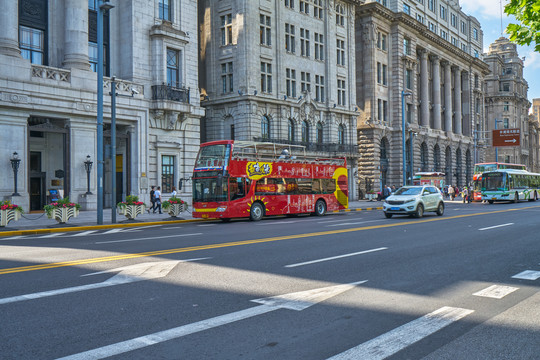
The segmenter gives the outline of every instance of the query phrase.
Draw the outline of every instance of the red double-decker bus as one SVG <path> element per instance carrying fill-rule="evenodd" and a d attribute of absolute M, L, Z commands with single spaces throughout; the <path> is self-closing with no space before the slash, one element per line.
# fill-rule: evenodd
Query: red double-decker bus
<path fill-rule="evenodd" d="M 527 170 L 525 165 L 519 164 L 506 163 L 494 162 L 489 162 L 487 163 L 481 163 L 475 164 L 473 177 L 472 188 L 472 197 L 473 201 L 482 201 L 481 189 L 482 177 L 482 173 L 494 171 L 500 169 L 508 169 Z"/>
<path fill-rule="evenodd" d="M 270 143 L 222 140 L 202 144 L 195 164 L 192 180 L 193 186 L 193 217 L 226 220 L 239 217 L 248 217 L 256 222 L 266 215 L 294 214 L 307 213 L 322 216 L 328 211 L 348 208 L 348 185 L 346 160 L 342 158 L 331 159 L 310 157 L 306 155 L 304 146 L 285 145 Z"/>

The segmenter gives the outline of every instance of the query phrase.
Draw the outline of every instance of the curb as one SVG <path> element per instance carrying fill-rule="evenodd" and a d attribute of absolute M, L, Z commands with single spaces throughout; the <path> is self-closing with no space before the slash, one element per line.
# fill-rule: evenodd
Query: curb
<path fill-rule="evenodd" d="M 162 225 L 180 223 L 211 221 L 216 219 L 188 219 L 186 220 L 172 220 L 162 221 L 140 222 L 117 224 L 91 225 L 72 226 L 49 228 L 32 229 L 22 230 L 12 230 L 0 231 L 0 237 L 17 236 L 27 235 L 46 234 L 62 232 L 70 232 L 90 230 L 110 229 L 132 227 L 139 227 L 155 225 Z M 332 213 L 368 211 L 377 210 L 382 210 L 382 207 L 370 207 L 366 208 L 345 209 L 332 211 Z"/>

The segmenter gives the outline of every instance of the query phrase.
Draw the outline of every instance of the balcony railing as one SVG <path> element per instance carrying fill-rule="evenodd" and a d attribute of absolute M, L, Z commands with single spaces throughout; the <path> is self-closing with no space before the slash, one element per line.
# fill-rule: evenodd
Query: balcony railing
<path fill-rule="evenodd" d="M 252 140 L 262 142 L 269 142 L 279 144 L 296 145 L 300 145 L 306 147 L 306 151 L 317 152 L 321 152 L 339 154 L 344 154 L 358 155 L 358 145 L 354 144 L 343 144 L 321 143 L 309 143 L 293 141 L 278 139 L 272 139 L 260 137 L 254 137 Z"/>
<path fill-rule="evenodd" d="M 177 88 L 167 85 L 154 85 L 151 87 L 152 91 L 152 100 L 167 100 L 185 103 L 189 104 L 190 92 L 189 88 Z"/>

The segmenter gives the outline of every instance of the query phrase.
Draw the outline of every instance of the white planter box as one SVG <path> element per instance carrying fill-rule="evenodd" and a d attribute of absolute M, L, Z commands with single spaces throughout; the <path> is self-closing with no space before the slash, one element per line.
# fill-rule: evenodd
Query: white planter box
<path fill-rule="evenodd" d="M 20 219 L 21 213 L 18 211 L 14 209 L 9 209 L 5 210 L 0 210 L 0 227 L 5 227 L 11 221 L 17 221 Z"/>
<path fill-rule="evenodd" d="M 167 209 L 167 213 L 172 217 L 176 217 L 182 212 L 187 210 L 187 204 L 171 204 L 169 208 Z"/>
<path fill-rule="evenodd" d="M 145 211 L 145 206 L 144 204 L 142 205 L 129 205 L 118 207 L 117 206 L 118 214 L 126 216 L 130 220 L 134 219 L 139 215 L 144 213 Z"/>
<path fill-rule="evenodd" d="M 79 213 L 79 210 L 75 207 L 65 207 L 67 208 L 61 207 L 63 208 L 55 208 L 52 213 L 47 216 L 51 219 L 53 218 L 62 224 L 67 222 L 71 217 L 77 217 Z"/>

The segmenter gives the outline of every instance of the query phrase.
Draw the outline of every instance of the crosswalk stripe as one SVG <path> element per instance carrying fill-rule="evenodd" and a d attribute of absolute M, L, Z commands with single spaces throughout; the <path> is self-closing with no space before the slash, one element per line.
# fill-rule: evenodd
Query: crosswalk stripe
<path fill-rule="evenodd" d="M 75 236 L 86 236 L 96 232 L 98 230 L 90 230 L 86 231 L 72 235 Z"/>
<path fill-rule="evenodd" d="M 380 359 L 384 359 L 413 344 L 449 325 L 474 312 L 473 310 L 450 307 L 444 307 L 395 329 L 389 332 L 332 357 L 328 360 L 361 359 L 368 359 L 373 360 Z"/>
<path fill-rule="evenodd" d="M 65 234 L 67 233 L 51 233 L 51 234 L 40 236 L 38 237 L 41 238 L 51 238 L 60 236 Z"/>
<path fill-rule="evenodd" d="M 513 276 L 512 277 L 512 278 L 528 280 L 538 280 L 536 279 L 540 278 L 540 271 L 527 270 Z"/>
<path fill-rule="evenodd" d="M 498 299 L 501 299 L 507 295 L 519 289 L 519 288 L 507 286 L 497 285 L 494 285 L 482 290 L 472 294 L 475 296 L 486 297 Z"/>

